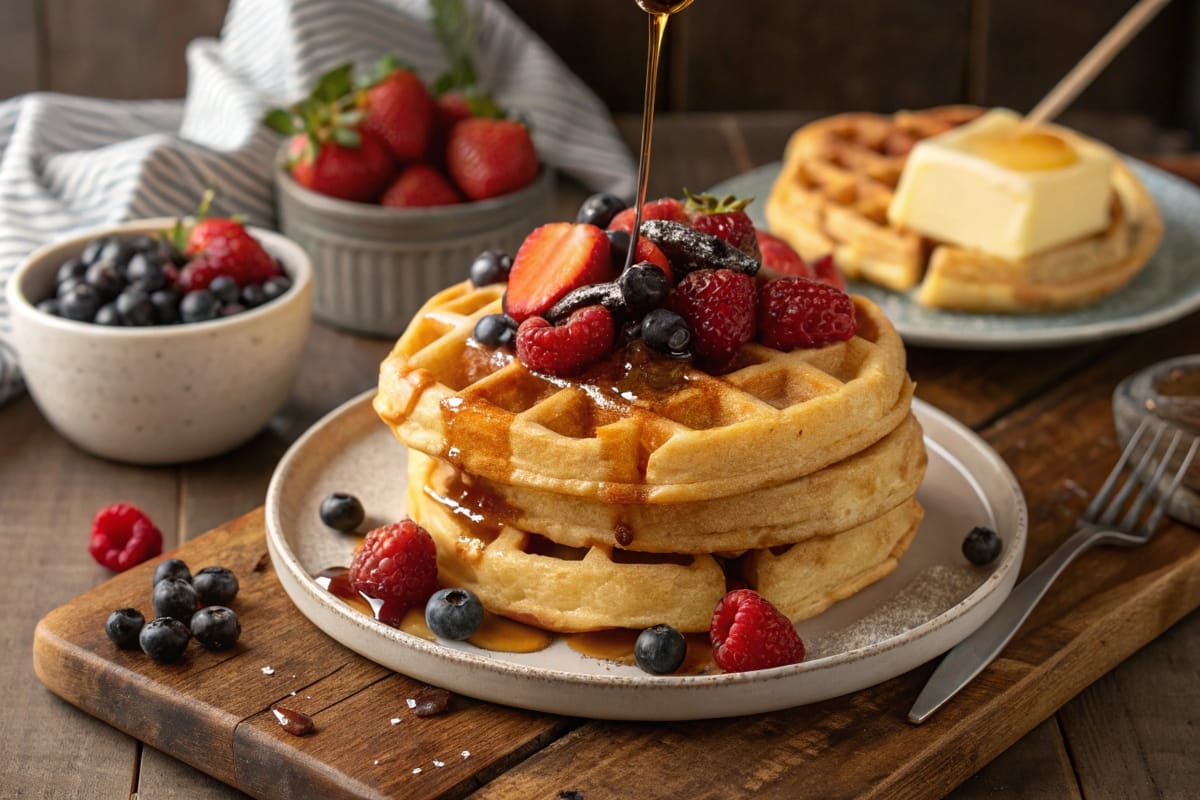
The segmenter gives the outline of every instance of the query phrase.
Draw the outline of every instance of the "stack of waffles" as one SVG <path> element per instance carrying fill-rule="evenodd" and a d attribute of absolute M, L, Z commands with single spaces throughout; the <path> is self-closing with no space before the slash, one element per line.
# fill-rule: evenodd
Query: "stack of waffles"
<path fill-rule="evenodd" d="M 941 242 L 888 222 L 888 212 L 908 155 L 916 143 L 978 118 L 985 109 L 968 106 L 950 106 L 894 114 L 846 113 L 816 121 L 794 132 L 786 148 L 783 166 L 764 208 L 770 227 L 808 259 L 831 253 L 843 274 L 901 292 L 916 287 L 915 300 L 927 306 L 971 311 L 1016 313 L 1044 311 L 1088 304 L 1126 285 L 1146 263 L 1161 239 L 1162 222 L 1153 201 L 1132 172 L 1118 158 L 1112 173 L 1112 209 L 1107 229 L 1013 261 Z M 1082 137 L 1063 127 L 1046 128 L 1070 143 Z"/>
<path fill-rule="evenodd" d="M 714 607 L 731 584 L 753 587 L 793 620 L 810 617 L 889 573 L 912 541 L 923 513 L 914 496 L 927 464 L 922 433 L 911 411 L 912 391 L 901 340 L 878 307 L 856 297 L 857 334 L 849 341 L 786 353 L 754 343 L 743 346 L 732 368 L 718 375 L 650 353 L 635 342 L 574 379 L 531 373 L 507 347 L 486 347 L 471 337 L 477 320 L 500 311 L 504 285 L 476 287 L 466 282 L 438 293 L 418 312 L 382 366 L 374 409 L 408 449 L 407 500 L 409 513 L 436 541 L 441 583 L 469 588 L 495 613 L 561 633 L 667 624 L 685 632 L 707 631 Z"/>

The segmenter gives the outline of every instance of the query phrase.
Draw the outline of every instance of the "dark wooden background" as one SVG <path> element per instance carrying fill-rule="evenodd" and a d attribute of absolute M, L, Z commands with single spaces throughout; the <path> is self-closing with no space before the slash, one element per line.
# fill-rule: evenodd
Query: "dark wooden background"
<path fill-rule="evenodd" d="M 1029 109 L 1132 4 L 1134 0 L 845 0 L 699 0 L 670 25 L 663 71 L 660 106 L 669 111 L 796 110 L 827 112 L 853 109 L 886 110 L 962 101 Z M 182 96 L 186 86 L 185 45 L 194 37 L 218 34 L 228 0 L 0 0 L 0 97 L 38 90 L 127 98 Z M 1181 150 L 1193 147 L 1200 124 L 1200 0 L 1174 0 L 1079 100 L 1071 121 L 1086 128 L 1094 116 L 1144 141 L 1129 142 L 1128 150 Z M 630 0 L 507 0 L 510 4 L 616 112 L 640 111 L 646 34 L 645 17 Z"/>

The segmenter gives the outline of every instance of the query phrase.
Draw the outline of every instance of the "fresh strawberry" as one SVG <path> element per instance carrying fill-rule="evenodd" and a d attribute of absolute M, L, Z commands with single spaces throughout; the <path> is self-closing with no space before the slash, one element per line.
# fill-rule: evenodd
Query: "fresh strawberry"
<path fill-rule="evenodd" d="M 366 131 L 356 131 L 356 146 L 347 146 L 330 140 L 313 145 L 309 135 L 297 134 L 290 142 L 288 164 L 290 173 L 297 183 L 319 193 L 350 201 L 367 203 L 374 202 L 391 182 L 396 172 L 395 163 L 386 146 L 374 135 Z"/>
<path fill-rule="evenodd" d="M 812 268 L 815 274 L 816 280 L 826 283 L 845 292 L 846 285 L 841 275 L 835 265 L 832 255 L 826 254 L 812 264 Z"/>
<path fill-rule="evenodd" d="M 602 283 L 611 279 L 610 242 L 604 232 L 592 225 L 559 222 L 544 225 L 531 232 L 525 239 L 513 260 L 504 301 L 504 311 L 519 323 L 530 317 L 541 316 L 558 300 L 573 289 L 590 284 Z"/>
<path fill-rule="evenodd" d="M 384 142 L 394 158 L 401 161 L 413 161 L 425 155 L 434 126 L 434 101 L 418 75 L 412 70 L 397 66 L 392 59 L 384 58 L 376 68 L 377 81 L 360 96 L 359 105 L 366 109 L 366 117 L 361 126 L 361 130 L 372 134 Z"/>
<path fill-rule="evenodd" d="M 765 278 L 779 277 L 787 275 L 810 278 L 815 278 L 815 272 L 786 241 L 766 231 L 756 229 L 756 235 L 761 254 L 762 268 L 758 274 Z"/>
<path fill-rule="evenodd" d="M 480 200 L 512 192 L 531 183 L 537 175 L 539 167 L 537 155 L 528 130 L 522 123 L 510 120 L 473 117 L 460 122 L 450 131 L 446 151 L 447 170 L 457 185 L 470 199 Z"/>
<path fill-rule="evenodd" d="M 431 165 L 418 163 L 405 168 L 391 185 L 384 193 L 380 201 L 383 206 L 394 207 L 421 207 L 456 204 L 464 201 L 459 192 L 441 172 Z"/>
<path fill-rule="evenodd" d="M 844 292 L 825 283 L 800 277 L 783 277 L 768 282 L 761 287 L 759 301 L 759 338 L 762 343 L 773 348 L 786 351 L 796 348 L 818 347 L 829 343 L 848 340 L 856 333 L 855 311 L 852 299 Z"/>
<path fill-rule="evenodd" d="M 684 189 L 687 200 L 685 208 L 690 224 L 699 231 L 715 236 L 731 244 L 754 258 L 760 258 L 759 246 L 755 226 L 744 209 L 752 199 L 740 199 L 730 195 L 720 198 L 709 194 L 694 195 Z"/>
<path fill-rule="evenodd" d="M 684 223 L 690 222 L 684 208 L 683 202 L 674 198 L 661 198 L 656 200 L 647 202 L 643 206 L 642 221 L 653 220 L 666 220 Z M 635 208 L 629 207 L 616 214 L 608 225 L 607 230 L 622 230 L 632 235 L 632 231 L 635 218 Z"/>
<path fill-rule="evenodd" d="M 350 584 L 364 595 L 384 601 L 378 617 L 387 624 L 398 624 L 409 607 L 422 607 L 438 587 L 437 578 L 436 546 L 430 534 L 413 520 L 407 518 L 400 522 L 387 525 L 368 532 L 361 546 L 354 555 L 349 571 Z"/>
<path fill-rule="evenodd" d="M 714 659 L 720 668 L 726 672 L 743 672 L 799 663 L 804 660 L 805 650 L 803 643 L 791 622 L 770 603 L 755 591 L 748 589 L 737 589 L 726 594 L 715 608 L 710 627 L 710 637 Z"/>
<path fill-rule="evenodd" d="M 206 203 L 202 203 L 200 214 L 202 218 L 193 225 L 182 250 L 190 259 L 179 275 L 179 282 L 185 292 L 205 288 L 218 276 L 229 276 L 240 286 L 260 283 L 280 273 L 278 264 L 254 237 L 247 231 L 240 221 L 226 218 L 203 218 Z"/>
<path fill-rule="evenodd" d="M 756 284 L 752 276 L 726 269 L 700 269 L 687 274 L 677 285 L 668 304 L 669 308 L 684 318 L 692 332 L 693 351 L 700 360 L 717 369 L 726 365 L 743 345 L 755 337 Z"/>
<path fill-rule="evenodd" d="M 668 278 L 668 285 L 674 285 L 673 274 L 669 260 L 659 247 L 648 239 L 642 237 L 638 237 L 636 246 L 634 263 L 648 262 L 661 268 Z"/>
<path fill-rule="evenodd" d="M 612 348 L 615 334 L 615 325 L 611 313 L 603 306 L 595 305 L 576 310 L 561 325 L 553 326 L 542 317 L 530 317 L 520 324 L 516 334 L 516 347 L 518 359 L 530 370 L 562 377 L 571 376 L 605 356 Z"/>

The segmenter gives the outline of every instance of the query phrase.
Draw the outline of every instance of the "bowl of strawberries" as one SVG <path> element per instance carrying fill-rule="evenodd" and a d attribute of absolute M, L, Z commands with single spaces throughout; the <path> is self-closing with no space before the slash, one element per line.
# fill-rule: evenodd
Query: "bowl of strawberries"
<path fill-rule="evenodd" d="M 385 57 L 367 78 L 355 78 L 353 65 L 344 65 L 322 76 L 305 100 L 267 114 L 266 125 L 289 136 L 281 151 L 275 173 L 280 230 L 307 250 L 314 264 L 314 315 L 321 320 L 352 332 L 389 337 L 399 335 L 424 298 L 463 278 L 463 266 L 483 250 L 514 251 L 527 231 L 548 220 L 553 210 L 554 174 L 540 163 L 526 124 L 506 116 L 489 97 L 467 86 L 433 93 L 416 73 Z"/>
<path fill-rule="evenodd" d="M 19 266 L 5 287 L 20 366 L 34 403 L 57 431 L 80 448 L 101 457 L 134 464 L 183 463 L 228 451 L 257 434 L 283 405 L 297 375 L 311 320 L 312 272 L 306 253 L 286 237 L 227 218 L 152 218 L 82 232 L 38 249 Z"/>

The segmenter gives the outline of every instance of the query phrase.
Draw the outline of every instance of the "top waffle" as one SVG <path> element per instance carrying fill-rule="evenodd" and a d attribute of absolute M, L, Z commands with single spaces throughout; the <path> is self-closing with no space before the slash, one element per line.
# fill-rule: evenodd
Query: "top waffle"
<path fill-rule="evenodd" d="M 481 347 L 471 337 L 477 319 L 499 311 L 504 285 L 477 287 L 465 282 L 434 295 L 417 314 L 382 366 L 374 408 L 405 445 L 492 481 L 619 503 L 676 503 L 726 496 L 788 481 L 835 463 L 877 442 L 908 418 L 912 387 L 906 373 L 904 348 L 893 327 L 873 303 L 855 297 L 858 333 L 852 340 L 815 349 L 783 352 L 752 343 L 743 346 L 731 371 L 715 377 L 685 363 L 651 358 L 629 370 L 609 360 L 578 380 L 561 380 L 531 373 L 506 350 Z"/>
<path fill-rule="evenodd" d="M 1130 171 L 1118 161 L 1113 173 L 1114 204 L 1108 230 L 1036 254 L 1020 261 L 1008 261 L 920 236 L 917 232 L 889 225 L 887 213 L 908 154 L 916 142 L 977 118 L 984 110 L 964 105 L 888 115 L 848 113 L 819 120 L 798 130 L 787 143 L 782 170 L 773 187 L 764 211 L 772 229 L 808 259 L 830 253 L 844 274 L 899 291 L 920 285 L 915 298 L 924 305 L 972 311 L 1031 312 L 1086 304 L 1125 285 L 1144 265 L 1161 239 L 1161 220 L 1151 198 Z M 1057 126 L 1052 131 L 1069 141 L 1078 136 Z"/>

